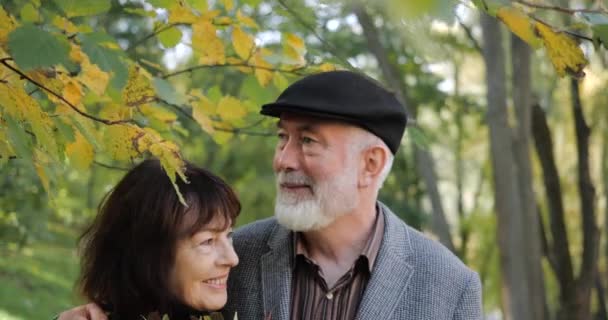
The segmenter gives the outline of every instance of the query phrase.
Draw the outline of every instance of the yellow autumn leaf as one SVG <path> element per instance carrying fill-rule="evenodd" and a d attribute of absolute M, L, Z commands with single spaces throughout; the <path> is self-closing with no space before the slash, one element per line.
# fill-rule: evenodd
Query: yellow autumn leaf
<path fill-rule="evenodd" d="M 97 65 L 91 63 L 87 60 L 80 65 L 82 70 L 78 77 L 79 80 L 88 88 L 93 92 L 99 96 L 102 96 L 105 92 L 108 85 L 110 79 L 110 75 L 106 72 L 102 71 Z"/>
<path fill-rule="evenodd" d="M 64 17 L 57 15 L 55 15 L 52 21 L 52 24 L 56 27 L 66 32 L 66 34 L 74 34 L 78 32 L 79 32 L 79 30 L 71 21 Z"/>
<path fill-rule="evenodd" d="M 215 18 L 219 16 L 221 14 L 220 10 L 211 10 L 204 12 L 201 16 L 201 20 L 204 20 L 211 21 Z"/>
<path fill-rule="evenodd" d="M 529 16 L 519 9 L 511 6 L 503 6 L 497 10 L 496 17 L 502 21 L 514 34 L 534 48 L 539 48 L 542 44 L 541 39 L 535 34 L 534 29 L 535 21 L 531 20 Z"/>
<path fill-rule="evenodd" d="M 87 57 L 78 45 L 72 43 L 70 47 L 70 51 L 69 56 L 72 61 L 79 64 L 88 59 Z"/>
<path fill-rule="evenodd" d="M 104 132 L 102 141 L 104 148 L 111 157 L 116 160 L 123 161 L 130 160 L 136 157 L 141 153 L 138 150 L 138 139 L 142 137 L 144 134 L 139 127 L 131 124 L 121 124 L 108 126 Z"/>
<path fill-rule="evenodd" d="M 179 153 L 179 149 L 174 143 L 167 141 L 163 141 L 154 144 L 149 147 L 150 153 L 160 160 L 162 166 L 165 172 L 171 181 L 181 203 L 187 207 L 187 204 L 180 191 L 176 183 L 177 176 L 179 176 L 182 181 L 187 182 L 187 178 L 185 175 L 185 163 Z"/>
<path fill-rule="evenodd" d="M 8 36 L 17 26 L 15 19 L 11 16 L 0 6 L 0 43 L 6 43 Z"/>
<path fill-rule="evenodd" d="M 559 75 L 562 76 L 569 74 L 576 77 L 580 77 L 584 76 L 583 68 L 588 64 L 587 59 L 576 41 L 567 34 L 560 32 L 556 32 L 548 26 L 537 21 L 536 26 L 536 30 L 543 42 L 553 65 Z"/>
<path fill-rule="evenodd" d="M 10 157 L 15 156 L 15 152 L 13 148 L 9 142 L 8 137 L 5 131 L 6 126 L 2 122 L 1 117 L 1 113 L 0 115 L 0 165 L 7 162 Z"/>
<path fill-rule="evenodd" d="M 197 17 L 188 6 L 181 1 L 177 1 L 173 6 L 169 8 L 169 24 L 184 23 L 191 24 L 196 22 L 198 18 Z"/>
<path fill-rule="evenodd" d="M 235 50 L 238 56 L 244 60 L 248 60 L 250 58 L 255 45 L 254 38 L 250 35 L 245 32 L 239 27 L 235 26 L 232 33 L 232 43 Z"/>
<path fill-rule="evenodd" d="M 122 93 L 122 98 L 125 104 L 130 107 L 135 107 L 154 101 L 156 98 L 155 92 L 150 81 L 150 76 L 141 68 L 134 64 L 130 69 L 127 83 Z"/>
<path fill-rule="evenodd" d="M 214 128 L 210 116 L 215 114 L 216 107 L 213 104 L 209 99 L 202 95 L 199 95 L 199 100 L 192 103 L 192 115 L 195 120 L 205 132 L 212 134 L 214 133 Z"/>
<path fill-rule="evenodd" d="M 110 102 L 103 106 L 100 112 L 100 116 L 105 119 L 113 121 L 126 120 L 133 118 L 133 108 L 130 108 L 122 104 L 119 104 L 114 102 Z"/>
<path fill-rule="evenodd" d="M 35 160 L 34 164 L 36 172 L 39 178 L 44 189 L 45 189 L 46 193 L 50 195 L 50 183 L 48 175 L 46 172 L 45 167 L 46 169 L 46 164 L 42 164 Z"/>
<path fill-rule="evenodd" d="M 16 83 L 0 83 L 0 105 L 3 106 L 3 110 L 17 120 L 29 124 L 32 132 L 36 140 L 38 148 L 47 152 L 48 156 L 55 160 L 59 159 L 58 147 L 56 141 L 54 132 L 55 127 L 53 122 L 47 113 L 43 111 L 37 101 L 28 95 L 20 81 Z"/>
<path fill-rule="evenodd" d="M 285 64 L 289 64 L 294 66 L 297 67 L 303 66 L 307 63 L 306 62 L 305 58 L 296 50 L 291 46 L 288 45 L 283 47 L 283 61 Z"/>
<path fill-rule="evenodd" d="M 221 16 L 223 17 L 217 17 L 213 19 L 213 23 L 214 25 L 223 26 L 228 26 L 232 24 L 233 22 L 232 18 L 225 16 Z"/>
<path fill-rule="evenodd" d="M 332 64 L 328 63 L 322 63 L 322 64 L 318 66 L 318 69 L 323 72 L 325 72 L 337 70 L 336 66 Z"/>
<path fill-rule="evenodd" d="M 272 79 L 273 81 L 274 86 L 281 91 L 283 91 L 289 84 L 288 80 L 279 72 L 275 72 Z"/>
<path fill-rule="evenodd" d="M 157 106 L 149 105 L 142 105 L 139 110 L 142 114 L 149 118 L 153 118 L 165 123 L 171 123 L 177 120 L 177 115 L 163 108 Z"/>
<path fill-rule="evenodd" d="M 82 88 L 81 87 L 79 83 L 75 81 L 70 79 L 66 84 L 63 89 L 63 91 L 62 96 L 74 106 L 78 106 L 80 103 L 83 96 Z"/>
<path fill-rule="evenodd" d="M 273 73 L 270 69 L 272 66 L 265 60 L 263 56 L 262 51 L 257 51 L 253 58 L 253 65 L 255 66 L 254 73 L 256 78 L 261 86 L 265 87 L 271 81 L 273 77 Z"/>
<path fill-rule="evenodd" d="M 213 139 L 216 143 L 220 145 L 224 145 L 229 141 L 231 140 L 234 135 L 232 132 L 224 131 L 216 131 L 212 136 Z"/>
<path fill-rule="evenodd" d="M 192 46 L 195 52 L 199 53 L 199 62 L 206 65 L 225 64 L 225 50 L 223 42 L 218 38 L 215 26 L 208 21 L 204 20 L 200 20 L 191 27 L 193 28 L 192 35 Z"/>
<path fill-rule="evenodd" d="M 254 71 L 252 67 L 244 66 L 247 65 L 247 62 L 242 60 L 242 59 L 234 57 L 227 57 L 226 59 L 226 63 L 230 65 L 236 66 L 238 67 L 234 67 L 241 72 L 246 74 L 250 74 Z"/>
<path fill-rule="evenodd" d="M 233 0 L 221 0 L 221 2 L 226 10 L 226 11 L 230 11 L 234 8 L 234 4 Z"/>
<path fill-rule="evenodd" d="M 224 96 L 219 100 L 217 108 L 217 113 L 223 120 L 227 121 L 240 119 L 244 117 L 247 113 L 247 109 L 241 102 L 241 101 L 231 96 Z"/>
<path fill-rule="evenodd" d="M 304 41 L 298 36 L 294 34 L 290 33 L 286 33 L 285 36 L 285 40 L 287 44 L 288 45 L 294 49 L 299 55 L 303 55 L 306 53 L 306 49 Z"/>
<path fill-rule="evenodd" d="M 81 133 L 77 131 L 75 134 L 75 140 L 71 143 L 66 146 L 66 156 L 70 159 L 70 163 L 76 168 L 81 171 L 85 171 L 89 169 L 93 161 L 94 157 L 94 148 Z"/>
<path fill-rule="evenodd" d="M 245 15 L 240 11 L 242 10 L 237 10 L 236 16 L 238 21 L 244 26 L 249 27 L 254 29 L 258 29 L 259 27 L 255 21 L 250 17 Z"/>

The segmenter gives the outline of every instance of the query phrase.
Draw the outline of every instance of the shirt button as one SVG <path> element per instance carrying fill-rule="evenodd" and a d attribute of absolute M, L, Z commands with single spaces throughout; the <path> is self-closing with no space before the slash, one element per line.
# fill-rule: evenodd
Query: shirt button
<path fill-rule="evenodd" d="M 326 298 L 329 300 L 332 300 L 333 298 L 333 294 L 334 293 L 330 292 L 326 294 Z"/>

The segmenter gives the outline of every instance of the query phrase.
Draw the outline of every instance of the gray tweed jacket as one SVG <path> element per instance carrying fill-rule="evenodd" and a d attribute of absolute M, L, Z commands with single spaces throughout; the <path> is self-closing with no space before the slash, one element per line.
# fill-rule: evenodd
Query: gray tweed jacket
<path fill-rule="evenodd" d="M 380 202 L 379 207 L 385 217 L 385 228 L 381 247 L 368 284 L 358 310 L 357 319 L 469 320 L 482 319 L 481 283 L 477 274 L 469 269 L 447 249 L 408 226 Z M 290 231 L 278 225 L 275 219 L 270 218 L 247 225 L 235 232 L 234 245 L 241 262 L 231 272 L 228 285 L 228 303 L 225 310 L 229 320 L 236 310 L 239 320 L 258 320 L 267 319 L 270 314 L 272 320 L 290 320 L 290 303 L 293 260 L 293 240 Z"/>

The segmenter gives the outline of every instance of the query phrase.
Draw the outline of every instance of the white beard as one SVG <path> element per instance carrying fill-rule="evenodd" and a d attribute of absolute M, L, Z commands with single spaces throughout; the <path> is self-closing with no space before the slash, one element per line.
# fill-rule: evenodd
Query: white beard
<path fill-rule="evenodd" d="M 278 172 L 277 177 L 277 197 L 275 203 L 275 216 L 280 224 L 293 231 L 309 231 L 321 229 L 329 225 L 338 218 L 349 213 L 358 206 L 357 181 L 357 170 L 346 168 L 343 171 L 329 178 L 316 182 L 311 178 L 299 172 Z M 281 190 L 280 184 L 285 182 L 309 185 L 312 190 L 312 195 L 306 196 L 300 196 Z"/>

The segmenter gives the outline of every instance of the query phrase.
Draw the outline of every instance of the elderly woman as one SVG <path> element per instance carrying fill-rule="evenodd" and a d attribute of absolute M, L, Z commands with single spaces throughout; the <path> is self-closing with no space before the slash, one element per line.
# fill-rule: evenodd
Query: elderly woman
<path fill-rule="evenodd" d="M 127 320 L 148 318 L 152 315 L 168 315 L 171 320 L 196 318 L 210 311 L 219 310 L 225 305 L 227 298 L 226 284 L 230 269 L 239 262 L 232 246 L 231 228 L 240 210 L 240 204 L 233 190 L 222 180 L 206 170 L 187 164 L 184 171 L 189 183 L 176 182 L 188 206 L 182 205 L 170 181 L 157 160 L 146 160 L 128 172 L 101 204 L 98 216 L 81 237 L 82 261 L 82 270 L 79 282 L 80 291 L 88 300 L 103 308 L 109 319 Z M 83 308 L 91 308 L 90 312 L 99 312 L 91 303 Z"/>

